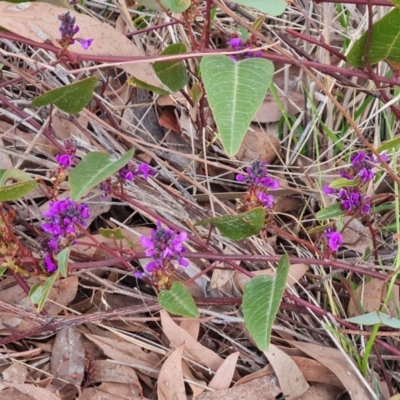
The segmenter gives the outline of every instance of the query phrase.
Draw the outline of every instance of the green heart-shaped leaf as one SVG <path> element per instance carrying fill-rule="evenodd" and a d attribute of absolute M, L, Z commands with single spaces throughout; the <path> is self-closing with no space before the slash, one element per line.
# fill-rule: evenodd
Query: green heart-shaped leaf
<path fill-rule="evenodd" d="M 265 209 L 262 207 L 258 207 L 245 213 L 238 215 L 227 215 L 219 217 L 209 218 L 195 224 L 200 225 L 213 224 L 220 230 L 221 234 L 233 240 L 241 240 L 259 233 L 264 226 L 265 222 Z"/>
<path fill-rule="evenodd" d="M 286 0 L 234 0 L 234 2 L 244 6 L 252 7 L 261 11 L 271 16 L 276 16 L 281 14 L 285 11 L 287 4 L 288 4 Z"/>
<path fill-rule="evenodd" d="M 235 61 L 225 56 L 208 56 L 202 58 L 200 65 L 202 77 L 209 104 L 212 110 L 225 151 L 230 156 L 235 155 L 239 149 L 245 134 L 254 116 L 263 102 L 273 76 L 274 67 L 271 61 L 259 58 L 250 58 L 239 61 Z"/>
<path fill-rule="evenodd" d="M 25 181 L 6 186 L 0 186 L 0 202 L 13 201 L 18 199 L 26 195 L 30 192 L 36 187 L 37 183 L 35 180 L 28 180 L 30 181 Z"/>
<path fill-rule="evenodd" d="M 174 92 L 176 92 L 183 88 L 188 82 L 188 75 L 185 67 L 182 61 L 178 60 L 176 61 L 164 61 L 156 62 L 152 65 L 155 71 L 160 80 Z M 167 47 L 161 54 L 162 55 L 185 54 L 187 49 L 185 45 L 181 43 L 174 43 Z"/>
<path fill-rule="evenodd" d="M 114 160 L 107 154 L 100 152 L 89 152 L 82 160 L 70 173 L 69 180 L 71 191 L 71 200 L 77 200 L 83 196 L 86 192 L 106 179 L 123 167 L 130 161 L 133 156 L 135 149 L 130 149 L 118 160 Z"/>
<path fill-rule="evenodd" d="M 199 312 L 192 296 L 184 284 L 178 281 L 172 283 L 170 290 L 162 290 L 158 295 L 158 300 L 160 305 L 167 311 L 171 313 L 176 315 L 180 315 L 185 317 L 196 318 L 199 316 Z"/>
<path fill-rule="evenodd" d="M 181 13 L 187 10 L 191 4 L 191 0 L 162 0 L 162 4 L 173 12 L 176 13 Z"/>
<path fill-rule="evenodd" d="M 395 8 L 381 19 L 373 24 L 369 55 L 369 62 L 372 66 L 380 61 L 385 61 L 392 62 L 396 64 L 400 63 L 400 37 L 399 33 L 400 19 L 400 9 Z M 347 57 L 347 62 L 354 67 L 364 67 L 365 63 L 364 56 L 367 39 L 367 31 L 353 46 Z"/>
<path fill-rule="evenodd" d="M 92 98 L 94 89 L 98 79 L 95 77 L 90 77 L 75 83 L 51 90 L 44 94 L 38 97 L 32 101 L 32 106 L 38 107 L 53 104 L 66 113 L 73 114 L 80 112 L 89 102 Z"/>
<path fill-rule="evenodd" d="M 267 351 L 269 346 L 271 335 L 272 327 L 281 302 L 282 296 L 284 292 L 290 265 L 288 255 L 283 255 L 280 261 L 277 270 L 276 277 L 268 276 L 260 276 L 253 278 L 245 284 L 243 291 L 242 311 L 244 316 L 245 324 L 254 340 L 258 348 L 262 351 Z"/>

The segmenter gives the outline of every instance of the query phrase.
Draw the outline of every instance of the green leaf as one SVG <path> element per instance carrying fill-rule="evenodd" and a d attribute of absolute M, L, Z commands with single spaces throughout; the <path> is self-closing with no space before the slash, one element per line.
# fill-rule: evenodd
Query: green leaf
<path fill-rule="evenodd" d="M 201 85 L 197 84 L 199 83 L 194 83 L 192 87 L 190 89 L 190 95 L 193 101 L 194 105 L 198 104 L 203 95 L 203 91 Z"/>
<path fill-rule="evenodd" d="M 50 291 L 58 277 L 58 272 L 47 279 L 44 284 L 37 283 L 33 285 L 29 293 L 29 297 L 34 304 L 37 305 L 37 311 L 40 312 L 43 308 L 46 302 L 49 295 Z"/>
<path fill-rule="evenodd" d="M 7 268 L 8 267 L 0 266 L 0 276 L 1 276 L 6 272 Z"/>
<path fill-rule="evenodd" d="M 0 186 L 0 202 L 13 201 L 18 199 L 26 195 L 30 192 L 36 187 L 37 183 L 35 180 L 28 180 L 30 181 L 25 181 L 6 186 Z"/>
<path fill-rule="evenodd" d="M 239 215 L 227 215 L 219 217 L 209 218 L 194 224 L 203 226 L 207 224 L 213 224 L 220 230 L 221 234 L 230 239 L 235 240 L 241 240 L 259 233 L 265 224 L 265 209 L 262 207 L 258 207 L 249 211 Z"/>
<path fill-rule="evenodd" d="M 319 220 L 324 220 L 334 218 L 339 216 L 344 215 L 344 211 L 342 211 L 340 207 L 340 203 L 335 203 L 331 205 L 323 209 L 322 209 L 316 213 L 316 219 Z"/>
<path fill-rule="evenodd" d="M 81 111 L 89 102 L 92 98 L 94 89 L 98 79 L 95 77 L 90 77 L 75 83 L 51 90 L 33 100 L 31 105 L 36 107 L 45 106 L 51 103 L 55 105 L 61 110 L 70 114 L 75 114 Z"/>
<path fill-rule="evenodd" d="M 184 284 L 178 281 L 172 283 L 170 290 L 162 290 L 158 295 L 158 299 L 159 303 L 164 309 L 173 314 L 180 315 L 185 317 L 196 318 L 199 316 L 199 312 L 192 296 Z"/>
<path fill-rule="evenodd" d="M 174 61 L 164 61 L 156 62 L 152 65 L 155 71 L 160 80 L 174 92 L 176 92 L 183 88 L 187 84 L 189 79 L 184 63 L 179 60 Z M 185 45 L 182 43 L 174 43 L 167 47 L 160 55 L 164 55 L 185 54 L 187 50 Z"/>
<path fill-rule="evenodd" d="M 287 0 L 234 0 L 235 3 L 245 6 L 252 7 L 261 11 L 271 16 L 276 16 L 281 14 L 285 11 L 287 4 Z"/>
<path fill-rule="evenodd" d="M 21 170 L 17 169 L 8 169 L 3 171 L 5 172 L 1 174 L 0 182 L 0 186 L 4 186 L 9 180 L 20 181 L 27 181 L 32 180 L 32 176 L 27 173 Z"/>
<path fill-rule="evenodd" d="M 168 91 L 146 83 L 132 76 L 127 81 L 128 84 L 133 86 L 151 91 L 160 95 L 167 95 L 171 94 Z"/>
<path fill-rule="evenodd" d="M 329 185 L 330 188 L 339 188 L 356 186 L 360 183 L 359 182 L 355 180 L 349 180 L 345 178 L 340 178 L 331 182 Z"/>
<path fill-rule="evenodd" d="M 346 321 L 356 324 L 365 325 L 369 325 L 382 324 L 395 329 L 400 329 L 400 320 L 395 318 L 390 317 L 390 316 L 379 311 L 374 311 L 369 313 L 359 316 L 348 319 Z"/>
<path fill-rule="evenodd" d="M 108 228 L 100 228 L 99 231 L 100 234 L 104 237 L 108 239 L 117 240 L 122 240 L 126 238 L 121 228 L 110 229 Z"/>
<path fill-rule="evenodd" d="M 245 284 L 243 291 L 243 300 L 242 307 L 245 323 L 258 348 L 262 351 L 267 351 L 269 346 L 271 335 L 272 327 L 281 302 L 285 287 L 290 265 L 288 255 L 283 255 L 278 265 L 276 277 L 268 276 L 260 276 L 253 278 Z"/>
<path fill-rule="evenodd" d="M 400 63 L 400 36 L 399 32 L 400 20 L 400 9 L 395 8 L 374 24 L 373 25 L 369 56 L 369 62 L 372 66 L 380 61 L 386 61 L 396 63 Z M 367 38 L 367 31 L 362 36 L 353 46 L 347 57 L 347 62 L 354 67 L 364 67 L 365 65 L 364 55 Z"/>
<path fill-rule="evenodd" d="M 390 0 L 392 3 L 394 5 L 399 8 L 400 8 L 400 0 Z"/>
<path fill-rule="evenodd" d="M 71 247 L 72 246 L 69 246 L 58 253 L 56 257 L 58 267 L 58 271 L 59 271 L 62 277 L 67 277 L 68 273 L 68 263 L 70 255 Z"/>
<path fill-rule="evenodd" d="M 400 144 L 400 136 L 393 139 L 391 139 L 382 144 L 377 150 L 379 153 L 399 146 Z"/>
<path fill-rule="evenodd" d="M 114 160 L 107 154 L 100 152 L 89 152 L 76 167 L 70 172 L 69 179 L 71 190 L 71 200 L 79 200 L 86 192 L 106 179 L 123 167 L 132 159 L 135 149 L 130 149 L 118 160 Z"/>
<path fill-rule="evenodd" d="M 162 0 L 163 5 L 170 10 L 175 13 L 181 13 L 187 10 L 191 4 L 191 0 Z"/>
<path fill-rule="evenodd" d="M 234 156 L 238 151 L 252 119 L 263 102 L 273 75 L 274 67 L 271 61 L 259 58 L 249 58 L 237 62 L 224 55 L 203 57 L 200 64 L 201 72 L 205 89 L 225 151 L 230 156 Z"/>

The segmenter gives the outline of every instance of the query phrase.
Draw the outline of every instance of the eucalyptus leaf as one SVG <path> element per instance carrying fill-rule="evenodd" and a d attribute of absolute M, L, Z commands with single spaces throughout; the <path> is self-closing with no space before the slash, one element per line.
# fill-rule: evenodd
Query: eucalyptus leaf
<path fill-rule="evenodd" d="M 98 79 L 95 77 L 89 77 L 78 82 L 58 88 L 49 91 L 33 100 L 31 104 L 35 107 L 45 106 L 49 104 L 53 104 L 63 111 L 70 114 L 75 114 L 81 111 L 89 102 L 92 98 L 94 89 Z"/>
<path fill-rule="evenodd" d="M 125 166 L 132 158 L 135 150 L 130 148 L 119 160 L 115 160 L 106 153 L 98 152 L 89 152 L 82 160 L 70 173 L 69 178 L 69 182 L 71 190 L 71 200 L 78 200 L 87 192 L 92 188 L 100 183 Z"/>
<path fill-rule="evenodd" d="M 230 239 L 235 240 L 241 240 L 259 233 L 265 224 L 265 209 L 261 206 L 256 208 L 242 214 L 236 215 L 227 215 L 219 217 L 208 218 L 195 224 L 203 226 L 207 224 L 213 224 L 220 230 L 221 234 Z"/>
<path fill-rule="evenodd" d="M 254 340 L 258 348 L 262 351 L 267 351 L 270 343 L 272 327 L 282 299 L 290 266 L 288 255 L 283 255 L 277 268 L 276 277 L 268 276 L 258 276 L 246 282 L 243 291 L 243 298 L 242 309 L 246 326 Z"/>
<path fill-rule="evenodd" d="M 192 296 L 185 285 L 182 282 L 176 281 L 172 283 L 170 290 L 162 290 L 158 295 L 158 300 L 160 305 L 167 311 L 171 313 L 176 315 L 180 315 L 185 317 L 196 318 L 199 316 L 199 312 Z"/>
<path fill-rule="evenodd" d="M 250 58 L 239 61 L 235 61 L 226 56 L 217 55 L 203 57 L 200 64 L 201 73 L 209 104 L 212 110 L 225 151 L 230 156 L 234 156 L 238 151 L 249 126 L 254 116 L 263 102 L 272 79 L 274 67 L 271 61 L 259 58 Z"/>

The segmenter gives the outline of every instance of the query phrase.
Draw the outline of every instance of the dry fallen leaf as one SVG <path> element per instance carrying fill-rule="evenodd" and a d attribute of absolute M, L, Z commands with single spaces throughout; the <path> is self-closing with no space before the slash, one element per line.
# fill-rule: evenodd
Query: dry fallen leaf
<path fill-rule="evenodd" d="M 209 384 L 208 387 L 215 390 L 223 390 L 228 389 L 232 381 L 236 368 L 237 361 L 240 353 L 236 352 L 231 354 L 225 359 L 223 363 L 217 371 L 212 379 Z"/>
<path fill-rule="evenodd" d="M 4 383 L 4 386 L 12 387 L 16 389 L 25 395 L 31 396 L 28 398 L 32 398 L 35 400 L 60 400 L 60 398 L 54 394 L 47 390 L 39 387 L 37 387 L 32 384 L 16 384 Z M 2 395 L 2 400 L 5 398 Z"/>
<path fill-rule="evenodd" d="M 290 286 L 292 286 L 298 282 L 304 275 L 308 269 L 308 265 L 304 264 L 293 264 L 290 266 L 289 273 L 287 283 Z M 234 279 L 237 287 L 242 291 L 245 283 L 251 279 L 246 275 L 242 273 L 237 272 Z M 266 270 L 261 270 L 251 272 L 256 276 L 276 276 L 276 272 L 271 269 Z"/>
<path fill-rule="evenodd" d="M 18 363 L 13 363 L 13 364 L 2 372 L 3 378 L 4 381 L 15 384 L 22 384 L 24 383 L 28 373 L 27 368 L 25 365 Z M 2 387 L 0 381 L 0 391 Z"/>
<path fill-rule="evenodd" d="M 60 37 L 59 27 L 60 23 L 58 16 L 66 12 L 65 8 L 57 7 L 53 5 L 44 3 L 34 2 L 15 4 L 11 4 L 7 2 L 0 2 L 0 7 L 1 23 L 2 27 L 14 33 L 37 42 L 42 43 L 46 41 L 51 41 L 54 45 Z M 124 56 L 131 57 L 143 56 L 142 52 L 137 48 L 135 44 L 124 35 L 116 30 L 109 24 L 101 22 L 85 14 L 81 14 L 73 10 L 69 10 L 71 16 L 76 18 L 76 25 L 80 28 L 79 33 L 76 37 L 85 38 L 83 39 L 93 38 L 94 40 L 89 49 L 85 51 L 77 41 L 68 48 L 73 52 L 90 55 Z M 147 84 L 166 89 L 157 76 L 150 63 L 141 63 L 120 65 L 120 68 Z"/>
<path fill-rule="evenodd" d="M 387 283 L 379 279 L 373 278 L 370 281 L 360 285 L 355 291 L 360 301 L 365 313 L 372 312 L 380 308 L 381 307 L 381 303 L 384 299 L 387 291 Z M 400 306 L 400 300 L 399 289 L 395 285 L 391 299 L 388 304 L 389 312 L 392 315 L 396 315 L 398 307 Z M 355 299 L 351 297 L 348 310 L 349 317 L 357 316 L 361 314 L 357 306 Z"/>
<path fill-rule="evenodd" d="M 308 391 L 310 387 L 305 379 L 303 374 L 297 365 L 292 359 L 291 357 L 271 343 L 268 350 L 263 352 L 272 366 L 278 378 L 279 384 L 283 395 L 290 399 L 296 399 L 303 395 Z"/>
<path fill-rule="evenodd" d="M 339 350 L 323 346 L 308 343 L 293 341 L 288 341 L 288 343 L 299 349 L 311 357 L 315 359 L 328 368 L 337 376 L 350 395 L 352 400 L 365 400 L 372 399 L 371 395 L 367 391 L 361 383 L 354 371 L 354 367 L 350 365 L 348 361 Z"/>
<path fill-rule="evenodd" d="M 50 370 L 54 377 L 59 378 L 63 381 L 80 386 L 83 380 L 85 372 L 85 350 L 83 345 L 82 334 L 72 327 L 67 327 L 60 330 L 57 334 L 54 342 L 50 359 Z"/>
<path fill-rule="evenodd" d="M 314 384 L 316 385 L 311 385 L 309 390 L 302 396 L 297 399 L 300 400 L 337 400 L 339 395 L 344 391 L 339 388 L 323 384 Z"/>
<path fill-rule="evenodd" d="M 254 400 L 258 399 L 267 400 L 276 400 L 279 396 L 281 392 L 276 375 L 270 375 L 239 385 L 238 385 L 226 390 L 209 392 L 209 391 L 203 393 L 195 399 L 197 400 L 239 400 L 248 399 Z"/>
<path fill-rule="evenodd" d="M 185 346 L 183 343 L 169 355 L 161 368 L 158 380 L 157 388 L 158 400 L 186 400 L 185 386 L 183 381 L 182 360 L 183 351 Z"/>
<path fill-rule="evenodd" d="M 211 350 L 202 345 L 183 329 L 176 324 L 165 310 L 161 310 L 160 314 L 164 334 L 168 337 L 171 347 L 176 348 L 185 343 L 184 355 L 188 358 L 207 367 L 214 371 L 215 371 L 223 364 L 223 359 Z"/>
<path fill-rule="evenodd" d="M 82 394 L 77 400 L 142 400 L 150 400 L 145 397 L 140 396 L 137 392 L 135 385 L 121 383 L 109 382 L 103 382 L 99 387 L 93 388 L 85 389 Z"/>
<path fill-rule="evenodd" d="M 275 137 L 267 134 L 264 130 L 257 126 L 251 125 L 244 138 L 239 151 L 236 156 L 237 159 L 244 162 L 251 162 L 257 159 L 271 163 L 280 152 L 280 141 Z"/>
<path fill-rule="evenodd" d="M 159 371 L 158 366 L 160 362 L 160 356 L 153 352 L 145 352 L 140 346 L 124 341 L 117 341 L 113 339 L 85 333 L 85 336 L 99 347 L 104 353 L 106 355 L 116 361 L 119 361 L 123 364 L 130 366 L 154 378 L 158 376 Z"/>
<path fill-rule="evenodd" d="M 193 393 L 194 398 L 195 398 L 206 390 L 207 386 L 207 385 L 206 381 L 202 380 L 199 379 L 194 376 L 188 364 L 183 359 L 182 364 L 183 375 L 190 387 Z"/>

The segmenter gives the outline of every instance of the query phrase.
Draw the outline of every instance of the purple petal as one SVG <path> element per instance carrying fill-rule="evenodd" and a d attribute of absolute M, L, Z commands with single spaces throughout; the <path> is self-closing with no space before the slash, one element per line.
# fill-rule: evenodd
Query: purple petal
<path fill-rule="evenodd" d="M 94 40 L 95 39 L 89 38 L 91 39 L 84 39 L 76 38 L 77 42 L 78 40 L 84 50 L 88 50 L 89 49 L 91 45 Z"/>

